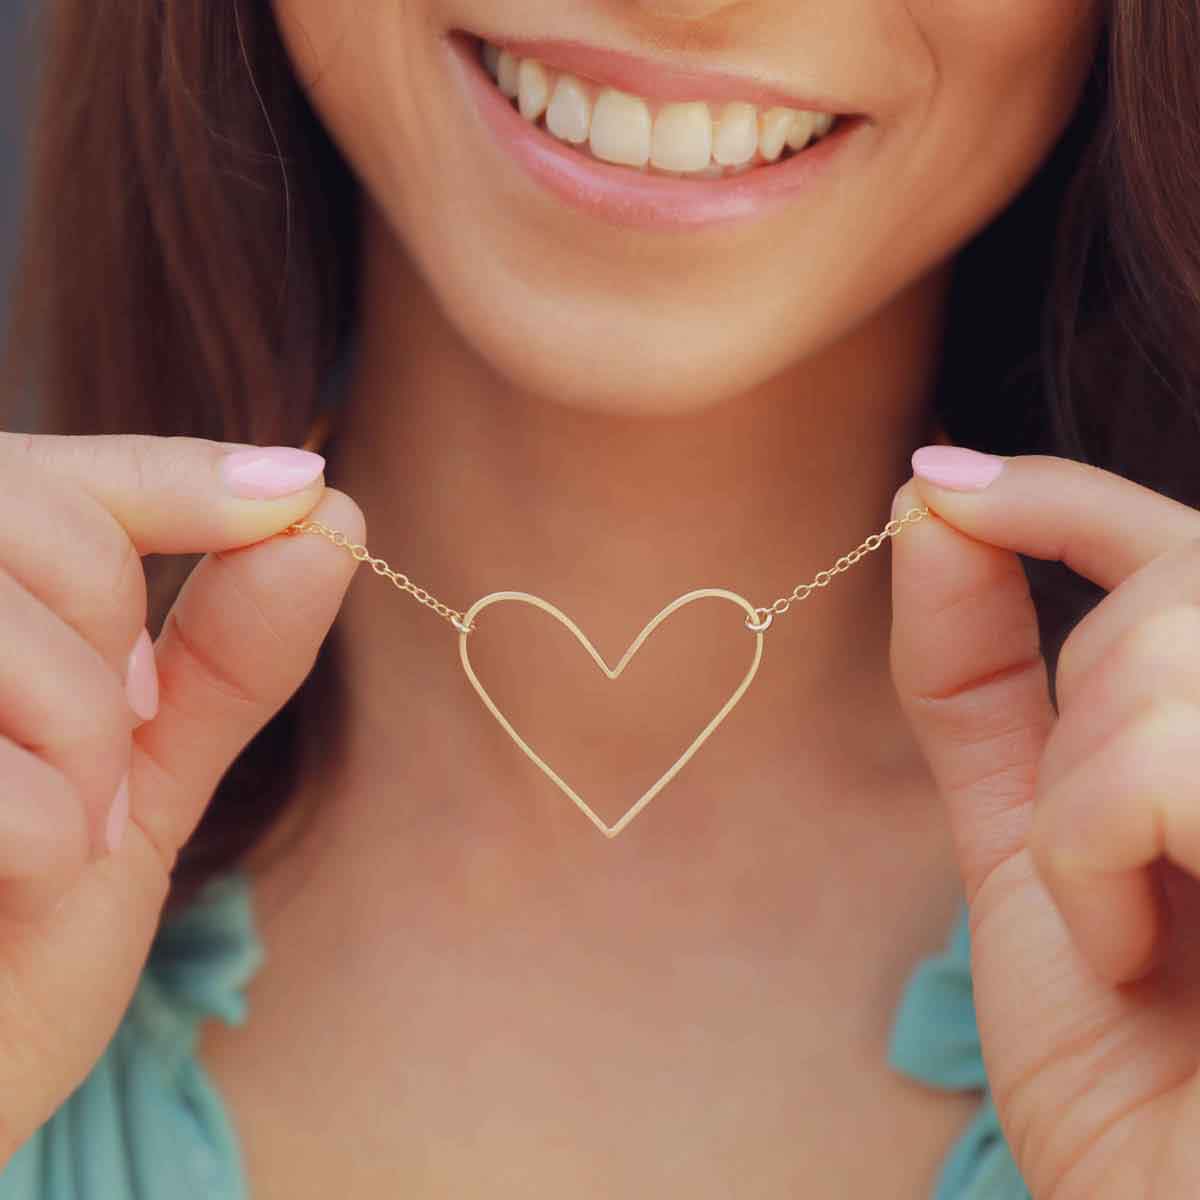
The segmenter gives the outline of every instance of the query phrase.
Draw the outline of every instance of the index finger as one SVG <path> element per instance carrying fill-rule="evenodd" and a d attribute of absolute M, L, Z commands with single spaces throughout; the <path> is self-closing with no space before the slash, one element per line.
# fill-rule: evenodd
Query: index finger
<path fill-rule="evenodd" d="M 922 500 L 939 516 L 965 534 L 989 544 L 1035 558 L 1059 561 L 1109 592 L 1151 560 L 1200 536 L 1200 511 L 1103 468 L 1055 456 L 1032 454 L 1006 458 L 1002 469 L 986 487 L 958 490 L 916 475 L 915 484 Z M 975 454 L 960 447 L 923 447 L 913 455 L 914 472 L 925 463 L 940 469 L 951 465 L 950 451 Z"/>
<path fill-rule="evenodd" d="M 1060 710 L 1076 692 L 1081 682 L 1126 632 L 1174 604 L 1195 604 L 1200 597 L 1200 511 L 1102 468 L 1052 456 L 1031 455 L 1005 459 L 998 473 L 971 470 L 986 466 L 986 456 L 938 447 L 932 454 L 923 448 L 913 455 L 913 469 L 930 467 L 943 484 L 916 476 L 918 492 L 946 522 L 974 539 L 1036 558 L 1058 560 L 1110 593 L 1075 625 L 1061 647 L 1057 658 L 1055 697 Z M 968 491 L 946 486 L 988 479 L 992 481 Z"/>
<path fill-rule="evenodd" d="M 323 492 L 324 457 L 309 451 L 287 446 L 260 447 L 187 436 L 26 434 L 0 430 L 0 471 L 8 463 L 22 463 L 73 483 L 97 500 L 122 526 L 141 555 L 205 553 L 244 546 L 265 539 L 312 510 Z"/>

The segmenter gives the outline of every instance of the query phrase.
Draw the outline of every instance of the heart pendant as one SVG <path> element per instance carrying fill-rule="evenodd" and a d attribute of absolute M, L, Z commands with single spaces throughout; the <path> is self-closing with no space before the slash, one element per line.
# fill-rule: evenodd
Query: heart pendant
<path fill-rule="evenodd" d="M 748 688 L 756 673 L 762 656 L 763 632 L 771 621 L 758 622 L 756 610 L 740 595 L 726 589 L 704 588 L 687 593 L 674 600 L 647 623 L 622 656 L 615 668 L 610 668 L 580 628 L 558 608 L 541 598 L 525 592 L 507 591 L 491 593 L 476 601 L 463 615 L 463 622 L 451 617 L 451 622 L 459 632 L 459 653 L 465 674 L 486 706 L 517 746 L 553 781 L 608 838 L 614 838 L 670 782 L 724 719 Z M 610 828 L 582 799 L 527 743 L 498 708 L 476 676 L 469 659 L 467 648 L 468 632 L 472 627 L 475 615 L 490 605 L 505 601 L 518 601 L 530 604 L 551 614 L 571 631 L 610 680 L 616 679 L 652 631 L 675 610 L 695 600 L 710 596 L 726 599 L 742 607 L 752 623 L 756 622 L 754 656 L 747 673 L 733 693 L 668 770 Z"/>

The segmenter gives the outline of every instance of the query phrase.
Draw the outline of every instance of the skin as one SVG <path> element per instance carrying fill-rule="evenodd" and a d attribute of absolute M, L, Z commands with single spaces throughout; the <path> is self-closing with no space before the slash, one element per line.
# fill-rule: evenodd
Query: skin
<path fill-rule="evenodd" d="M 360 358 L 325 474 L 367 513 L 369 550 L 458 610 L 495 589 L 530 590 L 563 608 L 612 664 L 651 615 L 693 587 L 723 586 L 768 605 L 882 528 L 914 447 L 937 439 L 929 404 L 954 253 L 1008 203 L 1041 163 L 1074 108 L 1098 35 L 1098 8 L 1081 0 L 913 0 L 623 2 L 274 0 L 285 43 L 316 108 L 364 184 L 365 265 Z M 692 1196 L 785 1195 L 816 1172 L 834 1195 L 921 1193 L 978 1098 L 935 1094 L 888 1071 L 883 1048 L 901 986 L 918 959 L 941 948 L 962 894 L 943 809 L 888 676 L 889 561 L 883 549 L 775 621 L 752 689 L 691 765 L 616 840 L 608 841 L 516 751 L 463 680 L 452 628 L 364 571 L 340 614 L 350 735 L 343 745 L 311 747 L 299 801 L 316 812 L 310 835 L 253 866 L 267 961 L 251 985 L 247 1027 L 206 1026 L 200 1052 L 236 1112 L 257 1194 L 449 1195 L 646 1194 L 686 1186 Z M 512 36 L 571 37 L 818 88 L 873 118 L 852 176 L 761 221 L 678 236 L 616 227 L 570 209 L 526 178 L 467 111 L 443 65 L 437 37 L 454 27 Z M 471 658 L 509 717 L 611 824 L 662 771 L 742 678 L 751 648 L 697 604 L 667 622 L 616 685 L 601 680 L 571 637 L 549 637 L 534 610 L 492 608 Z M 739 1165 L 751 1160 L 762 1192 L 748 1193 Z"/>

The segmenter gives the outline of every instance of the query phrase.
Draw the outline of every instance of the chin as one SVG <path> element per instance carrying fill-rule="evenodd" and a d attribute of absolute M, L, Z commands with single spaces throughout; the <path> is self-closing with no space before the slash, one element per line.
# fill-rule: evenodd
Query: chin
<path fill-rule="evenodd" d="M 628 312 L 610 322 L 595 313 L 590 321 L 552 326 L 516 326 L 509 322 L 472 326 L 469 338 L 497 372 L 528 393 L 575 410 L 615 416 L 676 416 L 700 413 L 753 389 L 794 357 L 799 342 L 793 339 L 777 365 L 764 353 L 759 359 L 748 353 L 744 336 L 723 339 L 693 322 L 651 322 Z"/>

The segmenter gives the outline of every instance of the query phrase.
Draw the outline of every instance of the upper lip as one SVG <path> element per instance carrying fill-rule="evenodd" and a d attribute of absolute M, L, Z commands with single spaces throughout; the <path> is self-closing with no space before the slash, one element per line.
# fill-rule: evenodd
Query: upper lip
<path fill-rule="evenodd" d="M 520 58 L 532 57 L 548 66 L 586 78 L 594 82 L 657 101 L 745 101 L 761 107 L 779 106 L 845 115 L 853 115 L 827 97 L 800 94 L 784 86 L 765 81 L 752 75 L 740 75 L 698 66 L 674 66 L 627 52 L 569 39 L 524 39 L 488 34 L 470 34 Z"/>

